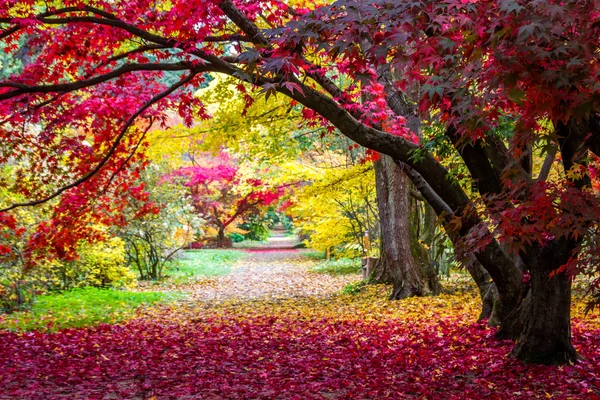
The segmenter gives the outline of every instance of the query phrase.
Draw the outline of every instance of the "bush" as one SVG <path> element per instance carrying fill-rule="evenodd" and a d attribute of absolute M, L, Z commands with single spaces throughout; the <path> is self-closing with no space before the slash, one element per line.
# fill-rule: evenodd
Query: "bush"
<path fill-rule="evenodd" d="M 179 251 L 195 241 L 195 234 L 200 232 L 201 221 L 198 217 L 192 205 L 192 200 L 187 194 L 187 189 L 163 179 L 165 166 L 155 165 L 146 169 L 141 176 L 139 182 L 144 187 L 150 187 L 149 198 L 150 203 L 161 206 L 152 212 L 144 212 L 149 202 L 137 200 L 134 196 L 127 196 L 128 202 L 124 212 L 128 225 L 120 227 L 115 227 L 113 232 L 125 242 L 125 252 L 127 264 L 138 272 L 141 280 L 159 280 L 162 276 L 163 270 L 175 255 Z"/>
<path fill-rule="evenodd" d="M 280 218 L 280 221 L 287 232 L 292 233 L 293 233 L 294 229 L 294 225 L 291 218 L 288 217 L 284 215 L 283 214 Z"/>
<path fill-rule="evenodd" d="M 15 311 L 27 309 L 33 301 L 35 295 L 37 290 L 37 286 L 35 282 L 27 277 L 22 268 L 12 266 L 0 265 L 0 313 L 9 313 Z"/>
<path fill-rule="evenodd" d="M 11 263 L 6 259 L 0 263 L 0 311 L 7 312 L 23 310 L 29 308 L 36 295 L 51 291 L 64 290 L 88 286 L 97 287 L 132 287 L 136 285 L 136 276 L 125 264 L 125 252 L 123 243 L 119 238 L 113 237 L 104 242 L 100 242 L 93 244 L 81 243 L 78 248 L 79 258 L 73 261 L 57 260 L 41 260 L 32 268 L 26 268 L 19 258 L 14 258 Z"/>
<path fill-rule="evenodd" d="M 237 243 L 241 242 L 245 240 L 245 238 L 243 234 L 237 233 L 233 232 L 235 233 L 230 233 L 229 236 L 233 243 Z"/>
<path fill-rule="evenodd" d="M 267 221 L 257 220 L 252 220 L 239 225 L 240 228 L 249 232 L 244 235 L 247 240 L 264 241 L 268 239 L 270 235 L 270 232 Z"/>
<path fill-rule="evenodd" d="M 26 246 L 28 239 L 28 235 L 25 229 L 17 228 L 17 221 L 12 219 L 12 225 L 0 226 L 0 236 L 2 240 L 0 243 L 0 311 L 5 312 L 10 312 L 25 309 L 31 304 L 39 286 L 39 282 L 30 276 L 31 268 L 27 268 L 26 263 Z M 33 225 L 38 215 L 27 212 L 24 212 L 23 222 Z M 11 220 L 12 218 L 4 216 L 0 212 L 0 219 L 5 218 L 3 222 Z"/>
<path fill-rule="evenodd" d="M 82 243 L 78 249 L 79 259 L 72 261 L 62 261 L 54 260 L 48 261 L 38 267 L 34 272 L 38 276 L 43 275 L 47 284 L 47 288 L 51 290 L 64 290 L 73 288 L 89 286 L 96 287 L 133 287 L 136 283 L 136 276 L 126 265 L 124 242 L 119 237 L 113 237 L 104 242 L 99 242 L 94 244 Z"/>

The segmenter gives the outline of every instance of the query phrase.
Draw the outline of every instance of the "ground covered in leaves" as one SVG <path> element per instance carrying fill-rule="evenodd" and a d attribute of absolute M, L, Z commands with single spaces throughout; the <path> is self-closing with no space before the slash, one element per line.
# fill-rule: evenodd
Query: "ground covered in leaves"
<path fill-rule="evenodd" d="M 447 287 L 454 291 L 441 296 L 390 302 L 385 299 L 389 289 L 384 286 L 369 286 L 355 294 L 340 292 L 345 285 L 360 280 L 357 275 L 333 276 L 309 272 L 310 263 L 301 252 L 279 250 L 253 253 L 234 263 L 231 274 L 178 284 L 176 290 L 187 295 L 165 304 L 141 308 L 129 319 L 118 324 L 103 324 L 87 328 L 22 332 L 0 331 L 0 398 L 39 399 L 83 398 L 114 399 L 219 399 L 223 398 L 250 399 L 372 399 L 376 398 L 441 399 L 487 398 L 492 399 L 600 399 L 600 324 L 594 315 L 584 318 L 576 305 L 573 333 L 575 346 L 586 359 L 577 365 L 560 367 L 527 366 L 507 357 L 513 343 L 494 340 L 494 330 L 474 321 L 477 314 L 478 298 L 464 281 L 455 281 Z"/>

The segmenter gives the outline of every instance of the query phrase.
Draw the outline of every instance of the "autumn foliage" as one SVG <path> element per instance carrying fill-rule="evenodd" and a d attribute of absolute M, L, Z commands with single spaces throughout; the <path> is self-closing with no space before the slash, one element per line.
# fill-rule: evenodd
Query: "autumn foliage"
<path fill-rule="evenodd" d="M 179 182 L 189 189 L 194 207 L 197 211 L 198 215 L 217 230 L 217 247 L 222 247 L 225 231 L 230 225 L 253 212 L 257 213 L 263 208 L 276 202 L 283 193 L 283 188 L 272 187 L 257 177 L 244 176 L 234 159 L 225 153 L 221 153 L 218 157 L 213 157 L 206 155 L 194 159 L 194 165 L 179 168 L 164 178 L 173 182 Z"/>
<path fill-rule="evenodd" d="M 0 39 L 7 53 L 28 57 L 23 69 L 0 83 L 0 164 L 17 163 L 4 186 L 17 196 L 2 202 L 0 213 L 47 202 L 52 209 L 50 219 L 39 224 L 29 242 L 32 256 L 37 250 L 62 258 L 74 258 L 77 242 L 89 236 L 92 224 L 114 224 L 124 207 L 122 199 L 147 163 L 143 153 L 146 132 L 154 124 L 165 124 L 165 109 L 175 110 L 188 125 L 210 114 L 194 91 L 206 82 L 210 73 L 234 79 L 247 107 L 262 94 L 268 100 L 279 92 L 305 108 L 302 117 L 331 133 L 338 131 L 362 146 L 389 155 L 407 174 L 424 199 L 435 209 L 445 229 L 470 264 L 497 287 L 499 335 L 518 340 L 512 355 L 534 363 L 563 364 L 579 360 L 571 341 L 570 307 L 572 275 L 584 272 L 597 279 L 599 201 L 593 160 L 600 154 L 600 61 L 600 13 L 597 0 L 373 1 L 340 0 L 327 4 L 295 7 L 279 0 L 93 1 L 36 2 L 7 0 L 0 2 Z M 182 169 L 199 196 L 205 183 L 216 184 L 219 179 L 201 178 L 206 170 Z M 236 210 L 212 215 L 221 232 L 236 217 Z M 19 228 L 10 216 L 2 214 L 7 236 L 19 235 Z M 212 171 L 224 183 L 231 182 L 231 170 Z M 432 137 L 418 137 L 420 125 L 438 133 Z M 245 204 L 272 201 L 257 194 L 246 199 Z M 456 164 L 464 171 L 462 185 L 452 172 Z M 592 283 L 592 294 L 600 300 L 600 279 Z M 546 159 L 542 167 L 533 168 L 533 158 Z M 175 82 L 165 80 L 166 73 L 178 73 Z"/>

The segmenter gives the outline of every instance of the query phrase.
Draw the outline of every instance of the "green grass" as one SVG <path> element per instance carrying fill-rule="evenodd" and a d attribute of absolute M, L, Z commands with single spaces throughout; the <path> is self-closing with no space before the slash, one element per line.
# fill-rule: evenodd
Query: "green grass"
<path fill-rule="evenodd" d="M 312 250 L 304 253 L 304 256 L 310 259 L 315 260 L 325 260 L 326 258 L 326 252 L 322 251 Z"/>
<path fill-rule="evenodd" d="M 265 245 L 269 242 L 267 241 L 243 240 L 245 241 L 234 243 L 233 244 L 234 249 L 259 248 L 258 247 L 266 246 Z"/>
<path fill-rule="evenodd" d="M 38 297 L 30 310 L 6 315 L 0 314 L 0 329 L 17 330 L 48 330 L 52 331 L 67 328 L 75 328 L 96 325 L 102 323 L 117 323 L 134 316 L 137 308 L 143 306 L 160 302 L 162 303 L 170 301 L 178 297 L 179 293 L 135 292 L 122 291 L 111 289 L 101 289 L 88 287 L 64 292 L 45 295 Z"/>
<path fill-rule="evenodd" d="M 311 269 L 314 272 L 333 275 L 341 275 L 356 274 L 361 273 L 361 258 L 348 259 L 350 258 L 343 258 L 339 259 L 319 262 L 316 266 Z"/>
<path fill-rule="evenodd" d="M 245 252 L 238 250 L 226 250 L 220 249 L 218 250 L 204 249 L 202 250 L 191 250 L 185 251 L 184 255 L 173 264 L 165 274 L 169 276 L 176 282 L 186 282 L 200 277 L 221 276 L 231 273 L 232 264 L 247 255 Z"/>

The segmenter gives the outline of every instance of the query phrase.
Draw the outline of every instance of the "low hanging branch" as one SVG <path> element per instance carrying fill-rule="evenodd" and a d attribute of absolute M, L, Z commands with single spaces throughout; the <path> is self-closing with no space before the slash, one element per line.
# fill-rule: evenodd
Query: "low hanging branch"
<path fill-rule="evenodd" d="M 189 75 L 162 92 L 158 94 L 149 100 L 141 107 L 128 119 L 113 143 L 111 147 L 100 162 L 89 172 L 80 178 L 71 183 L 60 188 L 50 195 L 41 199 L 20 203 L 15 203 L 7 207 L 0 209 L 0 213 L 8 211 L 20 207 L 35 206 L 50 201 L 70 189 L 76 187 L 87 181 L 99 172 L 102 168 L 110 159 L 125 136 L 129 128 L 141 114 L 154 104 L 168 96 L 179 88 L 190 82 L 199 72 L 199 70 Z"/>

